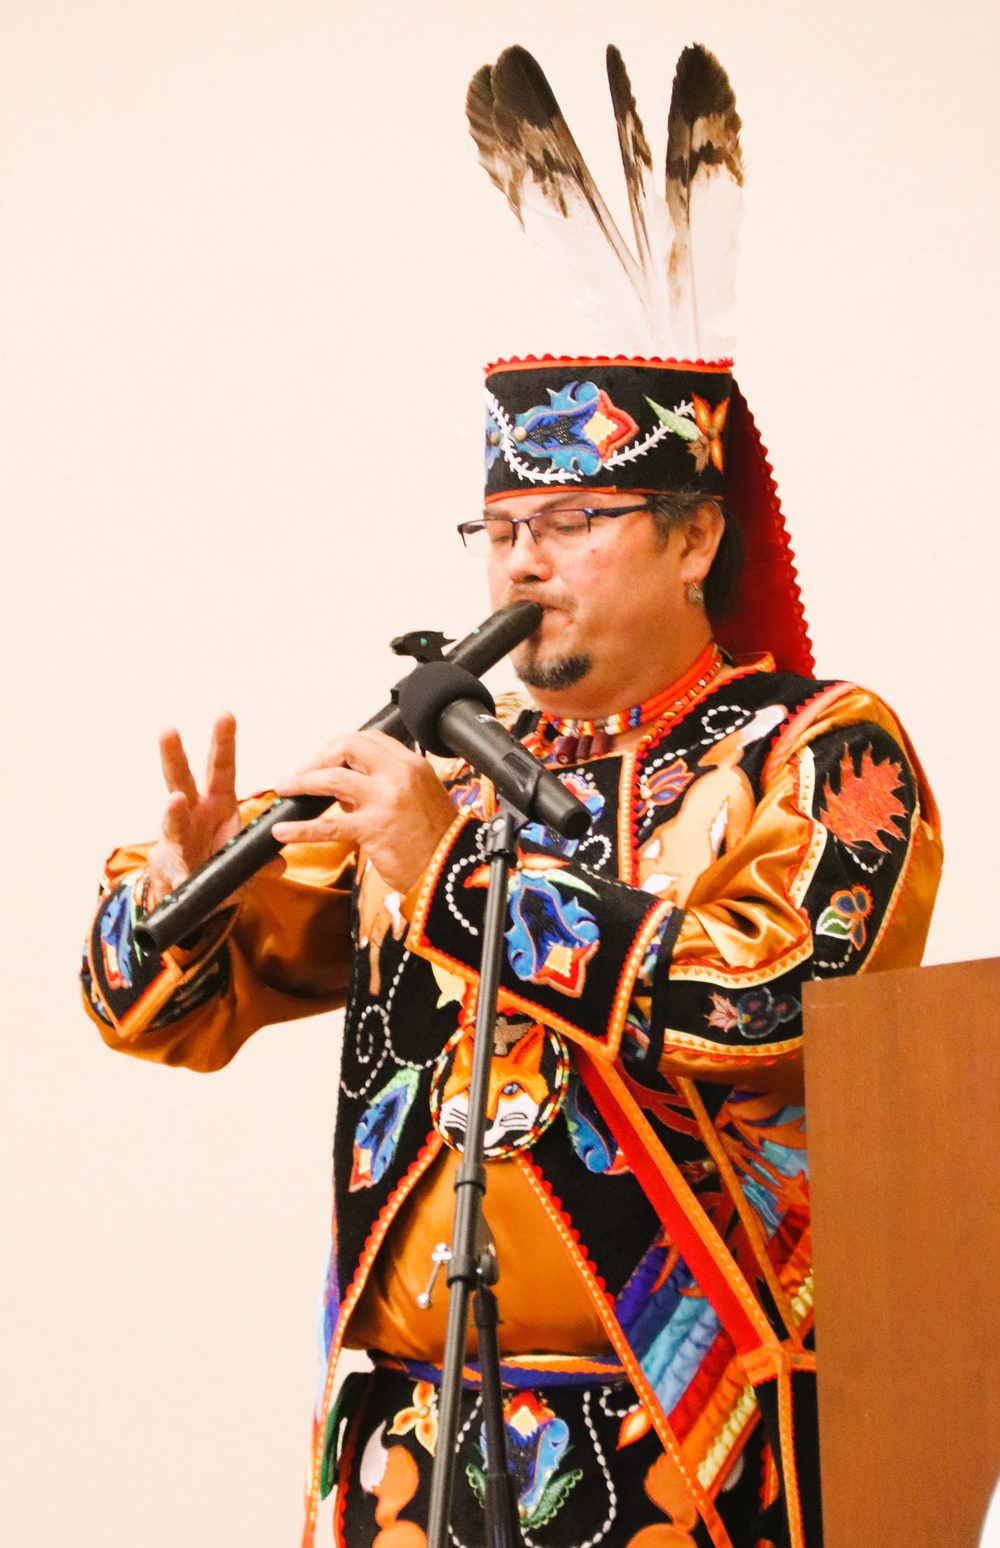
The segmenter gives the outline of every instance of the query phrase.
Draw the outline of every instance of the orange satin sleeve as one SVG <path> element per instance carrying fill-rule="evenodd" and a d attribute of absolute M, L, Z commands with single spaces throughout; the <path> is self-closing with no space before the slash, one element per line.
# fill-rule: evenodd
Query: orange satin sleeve
<path fill-rule="evenodd" d="M 222 948 L 229 953 L 230 975 L 227 989 L 180 1020 L 161 1028 L 150 1027 L 158 1007 L 152 1004 L 147 1016 L 130 1020 L 127 1036 L 98 1016 L 84 993 L 83 1003 L 108 1047 L 146 1060 L 208 1072 L 225 1066 L 259 1027 L 341 1007 L 345 1000 L 350 968 L 350 888 L 354 851 L 336 844 L 289 845 L 276 862 L 257 874 L 242 890 Z M 116 849 L 106 865 L 104 886 L 113 888 L 123 877 L 143 870 L 150 844 Z M 208 934 L 205 947 L 186 953 L 178 949 L 166 954 L 174 968 L 187 971 L 219 948 L 219 931 Z M 276 798 L 270 792 L 240 804 L 241 821 L 248 822 Z"/>
<path fill-rule="evenodd" d="M 918 802 L 900 875 L 873 948 L 861 971 L 920 964 L 943 861 L 938 811 L 927 781 L 904 732 L 885 705 L 866 691 L 843 684 L 802 711 L 779 738 L 764 768 L 762 794 L 745 830 L 728 851 L 696 878 L 684 903 L 684 917 L 674 945 L 669 976 L 671 983 L 689 979 L 725 990 L 741 990 L 770 981 L 808 961 L 813 951 L 812 929 L 802 902 L 828 840 L 826 829 L 814 814 L 815 767 L 810 744 L 826 733 L 872 722 L 890 734 L 904 751 L 915 778 Z M 661 1067 L 665 1073 L 722 1078 L 800 1057 L 801 1036 L 755 1048 L 741 1045 L 727 1051 L 716 1042 L 666 1026 Z"/>

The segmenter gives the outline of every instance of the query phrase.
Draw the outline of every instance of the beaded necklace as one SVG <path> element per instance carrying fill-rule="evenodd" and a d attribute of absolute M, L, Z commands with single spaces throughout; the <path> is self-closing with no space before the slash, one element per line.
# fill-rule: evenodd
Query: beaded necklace
<path fill-rule="evenodd" d="M 533 742 L 559 765 L 565 766 L 591 758 L 604 756 L 612 749 L 615 738 L 625 732 L 656 721 L 673 719 L 690 705 L 721 671 L 726 663 L 721 650 L 711 642 L 683 677 L 655 696 L 629 709 L 598 720 L 564 718 L 543 713 L 536 727 Z"/>

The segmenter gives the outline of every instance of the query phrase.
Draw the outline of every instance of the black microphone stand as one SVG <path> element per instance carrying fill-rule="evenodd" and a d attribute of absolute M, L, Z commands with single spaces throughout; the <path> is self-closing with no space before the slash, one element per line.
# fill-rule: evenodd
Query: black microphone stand
<path fill-rule="evenodd" d="M 492 1288 L 498 1277 L 498 1264 L 481 1207 L 487 1184 L 484 1156 L 490 1069 L 493 1056 L 499 982 L 503 957 L 509 878 L 517 863 L 517 838 L 529 818 L 501 798 L 498 811 L 489 824 L 486 845 L 489 869 L 467 1121 L 461 1162 L 456 1176 L 454 1228 L 447 1278 L 450 1295 L 428 1524 L 428 1548 L 448 1548 L 448 1532 L 457 1463 L 456 1447 L 469 1315 L 472 1298 L 478 1342 L 486 1445 L 485 1492 L 486 1548 L 520 1548 L 522 1538 L 514 1480 L 508 1469 L 499 1355 L 497 1299 Z"/>

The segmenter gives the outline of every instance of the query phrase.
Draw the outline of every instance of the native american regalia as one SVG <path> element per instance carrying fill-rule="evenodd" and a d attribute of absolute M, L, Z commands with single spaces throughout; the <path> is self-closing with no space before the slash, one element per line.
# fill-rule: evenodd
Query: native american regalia
<path fill-rule="evenodd" d="M 742 524 L 748 563 L 716 640 L 664 696 L 637 743 L 567 763 L 556 724 L 527 710 L 515 730 L 587 804 L 593 829 L 578 843 L 529 826 L 512 884 L 488 1113 L 486 1215 L 497 1243 L 506 1425 L 526 1541 L 568 1548 L 820 1544 L 806 1125 L 797 1079 L 805 980 L 920 963 L 940 867 L 937 809 L 906 735 L 884 703 L 851 682 L 817 681 L 779 503 L 761 442 L 725 359 L 713 364 L 633 357 L 506 361 L 487 373 L 487 500 L 543 489 L 699 490 L 726 503 Z M 288 846 L 282 874 L 263 872 L 190 950 L 143 958 L 132 933 L 143 902 L 145 848 L 118 850 L 108 864 L 83 970 L 85 1004 L 109 1046 L 150 1060 L 216 1070 L 261 1026 L 346 1005 L 334 1155 L 334 1237 L 323 1308 L 324 1374 L 315 1422 L 307 1542 L 321 1496 L 337 1486 L 336 1533 L 351 1548 L 420 1548 L 435 1441 L 444 1294 L 417 1310 L 438 1241 L 448 1239 L 451 1183 L 464 1132 L 485 891 L 484 826 L 495 804 L 491 787 L 458 765 L 442 767 L 457 813 L 426 874 L 406 899 L 388 891 L 366 857 L 331 845 Z M 473 83 L 471 117 L 492 174 L 526 206 L 524 156 L 546 170 L 573 162 L 534 63 L 516 49 Z M 453 1531 L 462 1548 L 482 1543 L 484 1462 L 478 1375 L 469 1347 Z M 616 59 L 611 73 L 627 169 L 645 143 Z M 726 102 L 671 124 L 671 144 L 703 146 L 706 121 L 728 122 Z M 336 1362 L 344 1345 L 371 1349 L 376 1369 L 333 1392 Z M 245 820 L 262 810 L 266 795 L 243 805 Z M 669 286 L 642 307 L 672 304 Z"/>

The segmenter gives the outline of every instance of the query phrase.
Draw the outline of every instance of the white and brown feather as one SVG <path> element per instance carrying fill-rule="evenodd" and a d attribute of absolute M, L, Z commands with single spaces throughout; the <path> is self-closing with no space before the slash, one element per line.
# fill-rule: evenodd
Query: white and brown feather
<path fill-rule="evenodd" d="M 650 312 L 658 333 L 670 336 L 668 274 L 673 238 L 673 225 L 665 197 L 655 186 L 653 157 L 638 110 L 629 76 L 620 51 L 612 43 L 606 50 L 606 65 L 639 262 L 644 274 Z"/>
<path fill-rule="evenodd" d="M 678 62 L 670 108 L 665 192 L 655 189 L 653 158 L 622 57 L 613 44 L 607 52 L 608 75 L 638 257 L 633 256 L 598 190 L 541 68 L 528 52 L 517 45 L 504 51 L 493 66 L 484 65 L 470 81 L 466 112 L 482 164 L 544 256 L 555 265 L 571 299 L 603 327 L 610 352 L 713 358 L 729 352 L 743 173 L 739 140 L 740 122 L 728 77 L 714 56 L 698 44 L 684 50 Z"/>
<path fill-rule="evenodd" d="M 668 267 L 675 323 L 685 349 L 699 356 L 730 352 L 739 224 L 742 211 L 743 168 L 740 141 L 741 122 L 729 78 L 716 57 L 699 44 L 684 49 L 677 63 L 669 113 L 666 164 L 666 198 L 674 228 L 674 242 Z"/>
<path fill-rule="evenodd" d="M 646 303 L 644 274 L 625 242 L 590 173 L 542 70 L 526 49 L 515 47 L 505 50 L 492 67 L 484 66 L 471 81 L 466 105 L 469 124 L 483 164 L 494 183 L 501 188 L 520 223 L 560 273 L 574 302 L 602 323 L 617 330 L 623 339 L 622 347 L 639 350 L 652 344 L 653 331 Z"/>

